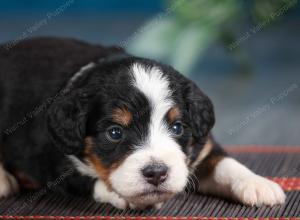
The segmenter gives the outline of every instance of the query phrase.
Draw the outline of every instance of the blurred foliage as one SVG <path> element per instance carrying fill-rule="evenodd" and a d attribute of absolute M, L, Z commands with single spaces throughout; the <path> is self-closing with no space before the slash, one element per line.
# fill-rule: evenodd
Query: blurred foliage
<path fill-rule="evenodd" d="M 225 49 L 229 49 L 229 45 L 237 41 L 240 36 L 235 33 L 235 25 L 242 19 L 246 17 L 253 20 L 254 25 L 269 19 L 271 15 L 293 1 L 295 4 L 297 0 L 255 0 L 251 1 L 231 0 L 166 0 L 166 10 L 147 23 L 139 30 L 135 34 L 127 46 L 128 50 L 135 54 L 152 58 L 166 61 L 180 71 L 184 73 L 190 73 L 192 69 L 204 53 L 213 42 L 219 41 L 223 43 Z M 233 49 L 228 50 L 232 55 L 236 57 L 237 62 L 247 70 L 249 67 L 246 54 L 239 45 Z M 268 25 L 274 23 L 273 19 Z M 286 14 L 282 12 L 281 17 Z"/>
<path fill-rule="evenodd" d="M 294 1 L 292 0 L 255 0 L 253 4 L 252 15 L 253 19 L 257 22 L 261 22 L 265 20 L 269 17 L 271 13 L 273 13 L 277 10 L 278 10 L 286 4 L 292 3 Z"/>

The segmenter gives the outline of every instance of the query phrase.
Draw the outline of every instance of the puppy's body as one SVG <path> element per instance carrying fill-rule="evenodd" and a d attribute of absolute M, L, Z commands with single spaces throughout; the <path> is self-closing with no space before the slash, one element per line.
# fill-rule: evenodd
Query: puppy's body
<path fill-rule="evenodd" d="M 44 184 L 48 181 L 53 181 L 61 175 L 70 163 L 61 152 L 53 147 L 49 140 L 47 133 L 45 114 L 47 109 L 56 98 L 68 82 L 80 68 L 90 62 L 95 61 L 118 50 L 111 48 L 105 48 L 98 46 L 93 46 L 76 41 L 68 40 L 44 39 L 30 40 L 20 44 L 8 51 L 1 47 L 0 52 L 1 56 L 0 63 L 0 107 L 1 149 L 2 159 L 7 170 L 16 175 L 20 176 L 20 181 L 25 183 L 25 187 L 36 188 Z M 85 190 L 88 187 L 79 187 L 79 189 Z"/>
<path fill-rule="evenodd" d="M 188 177 L 197 178 L 197 191 L 233 198 L 247 204 L 256 205 L 264 204 L 271 205 L 284 202 L 284 194 L 278 185 L 254 174 L 244 166 L 226 156 L 225 152 L 216 144 L 209 133 L 214 123 L 213 107 L 209 99 L 190 81 L 168 66 L 150 60 L 133 57 L 124 53 L 121 49 L 95 46 L 72 40 L 47 38 L 24 41 L 8 51 L 4 49 L 0 49 L 0 97 L 1 159 L 3 166 L 0 167 L 0 182 L 6 182 L 14 176 L 21 187 L 31 189 L 40 187 L 63 178 L 54 189 L 95 197 L 95 201 L 108 202 L 119 208 L 153 205 L 158 206 L 173 195 L 182 191 L 188 184 Z M 0 189 L 0 197 L 16 191 L 13 186 Z"/>

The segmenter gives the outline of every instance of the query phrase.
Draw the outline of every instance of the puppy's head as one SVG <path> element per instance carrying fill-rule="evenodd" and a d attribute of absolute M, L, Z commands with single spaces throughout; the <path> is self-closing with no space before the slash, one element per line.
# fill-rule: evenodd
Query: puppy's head
<path fill-rule="evenodd" d="M 164 201 L 184 189 L 188 181 L 189 167 L 199 154 L 208 134 L 214 123 L 213 107 L 209 99 L 190 81 L 169 67 L 152 61 L 134 58 L 128 58 L 121 61 L 102 63 L 93 68 L 85 79 L 78 83 L 71 93 L 56 100 L 48 111 L 48 128 L 54 144 L 72 158 L 80 172 L 98 178 L 106 184 L 108 188 L 132 203 L 147 205 Z"/>

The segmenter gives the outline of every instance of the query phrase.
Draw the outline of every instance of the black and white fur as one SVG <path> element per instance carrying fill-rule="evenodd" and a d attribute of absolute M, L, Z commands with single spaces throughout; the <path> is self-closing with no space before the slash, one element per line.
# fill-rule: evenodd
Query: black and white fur
<path fill-rule="evenodd" d="M 230 198 L 248 205 L 269 205 L 282 204 L 285 200 L 284 192 L 276 183 L 255 174 L 235 160 L 229 157 L 212 138 L 210 131 L 214 124 L 214 113 L 211 101 L 195 84 L 170 67 L 157 62 L 128 55 L 122 49 L 92 45 L 75 40 L 50 38 L 38 38 L 25 41 L 8 50 L 3 47 L 0 50 L 0 125 L 1 132 L 0 147 L 0 197 L 5 197 L 14 193 L 20 188 L 36 189 L 56 180 L 68 169 L 74 169 L 54 190 L 87 196 L 92 196 L 96 201 L 109 203 L 118 208 L 123 209 L 129 206 L 132 208 L 153 205 L 158 208 L 167 200 L 187 187 L 189 178 L 196 178 L 197 191 Z M 116 123 L 113 112 L 124 109 L 129 121 L 122 125 L 124 136 L 118 143 L 112 142 L 107 138 L 107 129 Z M 146 167 L 161 164 L 168 169 L 164 181 L 157 185 L 149 183 L 141 171 Z M 172 124 L 168 115 L 172 108 L 176 108 L 178 120 L 184 124 L 184 133 L 179 137 L 174 136 L 170 130 Z"/>

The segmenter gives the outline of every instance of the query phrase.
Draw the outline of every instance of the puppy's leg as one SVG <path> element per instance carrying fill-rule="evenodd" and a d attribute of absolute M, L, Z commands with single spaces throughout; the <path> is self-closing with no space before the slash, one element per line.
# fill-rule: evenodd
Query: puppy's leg
<path fill-rule="evenodd" d="M 1 163 L 0 164 L 0 198 L 6 197 L 15 193 L 17 193 L 19 188 L 17 182 L 15 178 L 6 171 Z"/>
<path fill-rule="evenodd" d="M 285 194 L 278 184 L 256 174 L 251 171 L 246 167 L 234 159 L 229 157 L 210 139 L 207 143 L 213 145 L 209 147 L 205 145 L 204 149 L 210 148 L 211 152 L 197 165 L 195 173 L 199 183 L 198 188 L 200 192 L 217 195 L 229 198 L 239 201 L 244 204 L 253 206 L 270 205 L 270 206 L 284 203 L 285 199 Z"/>
<path fill-rule="evenodd" d="M 109 203 L 115 207 L 119 209 L 125 209 L 127 206 L 127 202 L 114 192 L 109 190 L 105 183 L 100 180 L 97 180 L 94 187 L 94 192 L 93 196 L 95 200 L 95 201 L 103 203 Z"/>

